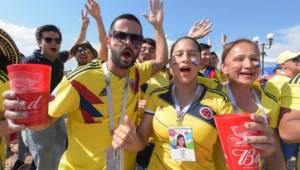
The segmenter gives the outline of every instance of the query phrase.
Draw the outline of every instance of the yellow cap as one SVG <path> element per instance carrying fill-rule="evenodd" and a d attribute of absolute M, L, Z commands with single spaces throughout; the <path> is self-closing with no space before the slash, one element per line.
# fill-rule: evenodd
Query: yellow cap
<path fill-rule="evenodd" d="M 287 60 L 292 59 L 299 56 L 300 54 L 300 52 L 284 51 L 286 52 L 282 52 L 277 58 L 277 61 L 275 61 L 279 64 L 282 64 L 287 61 Z"/>

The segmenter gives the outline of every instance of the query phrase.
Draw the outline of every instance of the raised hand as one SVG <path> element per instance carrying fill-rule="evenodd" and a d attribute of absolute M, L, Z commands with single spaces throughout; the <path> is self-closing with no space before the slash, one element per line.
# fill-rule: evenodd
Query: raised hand
<path fill-rule="evenodd" d="M 85 5 L 86 8 L 89 14 L 95 18 L 99 18 L 100 16 L 100 12 L 101 14 L 100 8 L 98 4 L 95 0 L 88 0 L 86 4 Z"/>
<path fill-rule="evenodd" d="M 225 44 L 226 46 L 227 40 L 227 35 L 223 32 L 222 31 L 222 35 L 221 42 L 224 49 Z"/>
<path fill-rule="evenodd" d="M 88 27 L 89 23 L 88 13 L 86 10 L 85 14 L 83 10 L 81 10 L 81 17 L 82 23 L 82 27 L 86 29 Z"/>
<path fill-rule="evenodd" d="M 150 11 L 149 15 L 145 14 L 142 15 L 147 19 L 148 22 L 152 24 L 155 29 L 160 28 L 162 28 L 163 24 L 163 0 L 146 0 L 148 1 L 148 5 L 150 9 Z"/>
<path fill-rule="evenodd" d="M 212 45 L 210 38 L 208 36 L 207 43 L 209 46 L 213 46 Z"/>
<path fill-rule="evenodd" d="M 202 19 L 200 20 L 196 20 L 190 30 L 188 34 L 188 36 L 192 37 L 196 39 L 198 39 L 202 38 L 207 35 L 207 34 L 211 32 L 212 26 L 212 22 L 208 19 Z"/>

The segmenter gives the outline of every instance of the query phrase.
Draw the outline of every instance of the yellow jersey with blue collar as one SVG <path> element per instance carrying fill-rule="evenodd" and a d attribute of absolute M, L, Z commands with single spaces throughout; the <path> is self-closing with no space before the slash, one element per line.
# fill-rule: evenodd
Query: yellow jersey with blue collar
<path fill-rule="evenodd" d="M 300 73 L 294 77 L 288 82 L 283 85 L 282 90 L 282 94 L 281 107 L 287 108 L 289 109 L 296 110 L 300 111 Z"/>
<path fill-rule="evenodd" d="M 169 86 L 161 88 L 152 94 L 150 97 L 145 110 L 145 114 L 153 115 L 153 130 L 155 147 L 153 151 L 150 163 L 147 169 L 151 170 L 166 169 L 170 170 L 193 169 L 215 170 L 215 162 L 213 158 L 213 152 L 214 146 L 217 140 L 217 133 L 213 119 L 214 114 L 232 112 L 230 103 L 227 97 L 223 92 L 211 89 L 199 84 L 203 90 L 199 98 L 194 101 L 185 115 L 181 126 L 187 126 L 192 127 L 193 140 L 195 148 L 196 161 L 192 162 L 182 161 L 176 161 L 171 159 L 171 153 L 169 141 L 169 128 L 172 127 L 177 126 L 177 115 L 174 102 L 171 93 L 171 87 Z"/>
<path fill-rule="evenodd" d="M 275 97 L 278 102 L 280 102 L 281 98 L 282 88 L 285 83 L 290 81 L 291 78 L 288 77 L 284 75 L 276 75 L 274 76 L 270 79 L 268 80 L 264 89 L 267 92 Z"/>
<path fill-rule="evenodd" d="M 2 94 L 4 91 L 9 90 L 9 81 L 7 75 L 4 71 L 0 70 L 0 88 L 1 86 L 0 95 L 0 121 L 4 120 L 4 116 L 3 101 L 4 100 Z M 5 154 L 5 142 L 4 137 L 0 137 L 0 168 L 4 169 L 6 155 Z"/>
<path fill-rule="evenodd" d="M 93 169 L 97 170 L 106 168 L 106 149 L 111 147 L 112 137 L 110 131 L 106 84 L 101 62 L 97 60 L 87 65 L 77 68 L 66 76 L 54 91 L 55 100 L 50 102 L 49 111 L 49 115 L 56 118 L 60 117 L 67 112 L 68 124 L 67 122 L 68 138 L 68 147 L 61 159 L 59 169 Z M 152 67 L 150 62 L 146 62 L 142 64 L 136 64 L 128 70 L 128 76 L 129 83 L 128 94 L 126 109 L 126 114 L 133 122 L 138 116 L 136 114 L 137 104 L 140 85 L 146 82 L 151 76 Z M 127 78 L 120 78 L 109 71 L 112 96 L 112 102 L 114 115 L 115 129 L 119 124 L 124 86 Z M 135 154 L 125 150 L 124 163 L 124 169 L 134 169 L 135 165 Z"/>

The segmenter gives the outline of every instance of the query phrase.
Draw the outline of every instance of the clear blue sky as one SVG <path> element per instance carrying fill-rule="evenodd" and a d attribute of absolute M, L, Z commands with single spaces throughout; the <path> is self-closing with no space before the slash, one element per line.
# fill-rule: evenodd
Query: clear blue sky
<path fill-rule="evenodd" d="M 194 21 L 200 18 L 209 18 L 213 23 L 213 30 L 209 35 L 212 41 L 213 49 L 217 51 L 221 49 L 220 45 L 221 33 L 225 32 L 228 36 L 229 41 L 237 38 L 244 37 L 252 38 L 257 35 L 261 37 L 261 40 L 266 41 L 265 36 L 270 32 L 275 33 L 275 43 L 284 43 L 284 41 L 292 41 L 286 38 L 286 32 L 294 32 L 290 30 L 282 32 L 282 30 L 290 29 L 300 24 L 299 9 L 300 5 L 300 1 L 284 1 L 262 0 L 252 0 L 248 1 L 240 0 L 168 0 L 164 0 L 165 18 L 164 27 L 169 40 L 173 40 L 186 34 Z M 7 0 L 1 2 L 0 8 L 1 14 L 0 21 L 7 23 L 25 27 L 26 28 L 33 28 L 45 24 L 55 24 L 60 28 L 63 34 L 63 40 L 62 49 L 70 48 L 79 32 L 81 15 L 80 11 L 84 6 L 85 0 Z M 100 5 L 106 29 L 115 17 L 123 13 L 133 13 L 141 20 L 145 37 L 153 37 L 152 27 L 147 22 L 140 14 L 149 11 L 146 0 L 96 0 Z M 90 17 L 91 22 L 89 27 L 87 39 L 98 44 L 96 27 L 92 18 Z M 200 41 L 208 41 L 204 39 Z M 300 50 L 299 48 L 294 50 Z"/>

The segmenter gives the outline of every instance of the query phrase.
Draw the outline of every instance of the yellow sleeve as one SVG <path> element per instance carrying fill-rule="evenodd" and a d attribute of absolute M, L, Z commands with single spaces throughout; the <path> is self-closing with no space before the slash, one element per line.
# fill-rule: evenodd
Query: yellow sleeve
<path fill-rule="evenodd" d="M 285 83 L 282 88 L 282 92 L 281 107 L 282 107 L 286 108 L 300 111 L 300 84 L 291 84 Z"/>
<path fill-rule="evenodd" d="M 139 72 L 140 84 L 141 85 L 147 82 L 147 79 L 148 81 L 151 77 L 152 67 L 152 65 L 150 61 L 146 61 L 146 62 L 140 64 L 136 64 L 136 66 Z"/>
<path fill-rule="evenodd" d="M 53 93 L 55 97 L 55 99 L 49 103 L 49 115 L 57 118 L 62 116 L 63 114 L 72 112 L 78 109 L 79 105 L 80 98 L 78 93 L 77 92 L 73 87 L 71 84 L 71 83 L 65 76 L 63 79 L 56 88 Z"/>
<path fill-rule="evenodd" d="M 265 87 L 265 91 L 271 94 L 276 97 L 276 100 L 279 101 L 280 93 L 281 93 L 281 89 L 278 89 L 280 88 L 276 86 L 276 85 L 272 80 L 271 78 L 269 81 L 268 80 Z"/>
<path fill-rule="evenodd" d="M 267 93 L 263 93 L 261 99 L 262 106 L 263 106 L 265 111 L 269 116 L 269 127 L 273 128 L 277 128 L 279 119 L 279 111 L 280 107 L 278 102 L 277 102 L 275 98 L 270 98 L 272 97 L 267 96 Z"/>
<path fill-rule="evenodd" d="M 155 94 L 153 94 L 151 95 L 150 96 L 147 101 L 147 103 L 144 110 L 144 113 L 149 114 L 155 115 L 154 114 L 156 110 L 155 100 L 159 100 L 157 99 Z"/>

